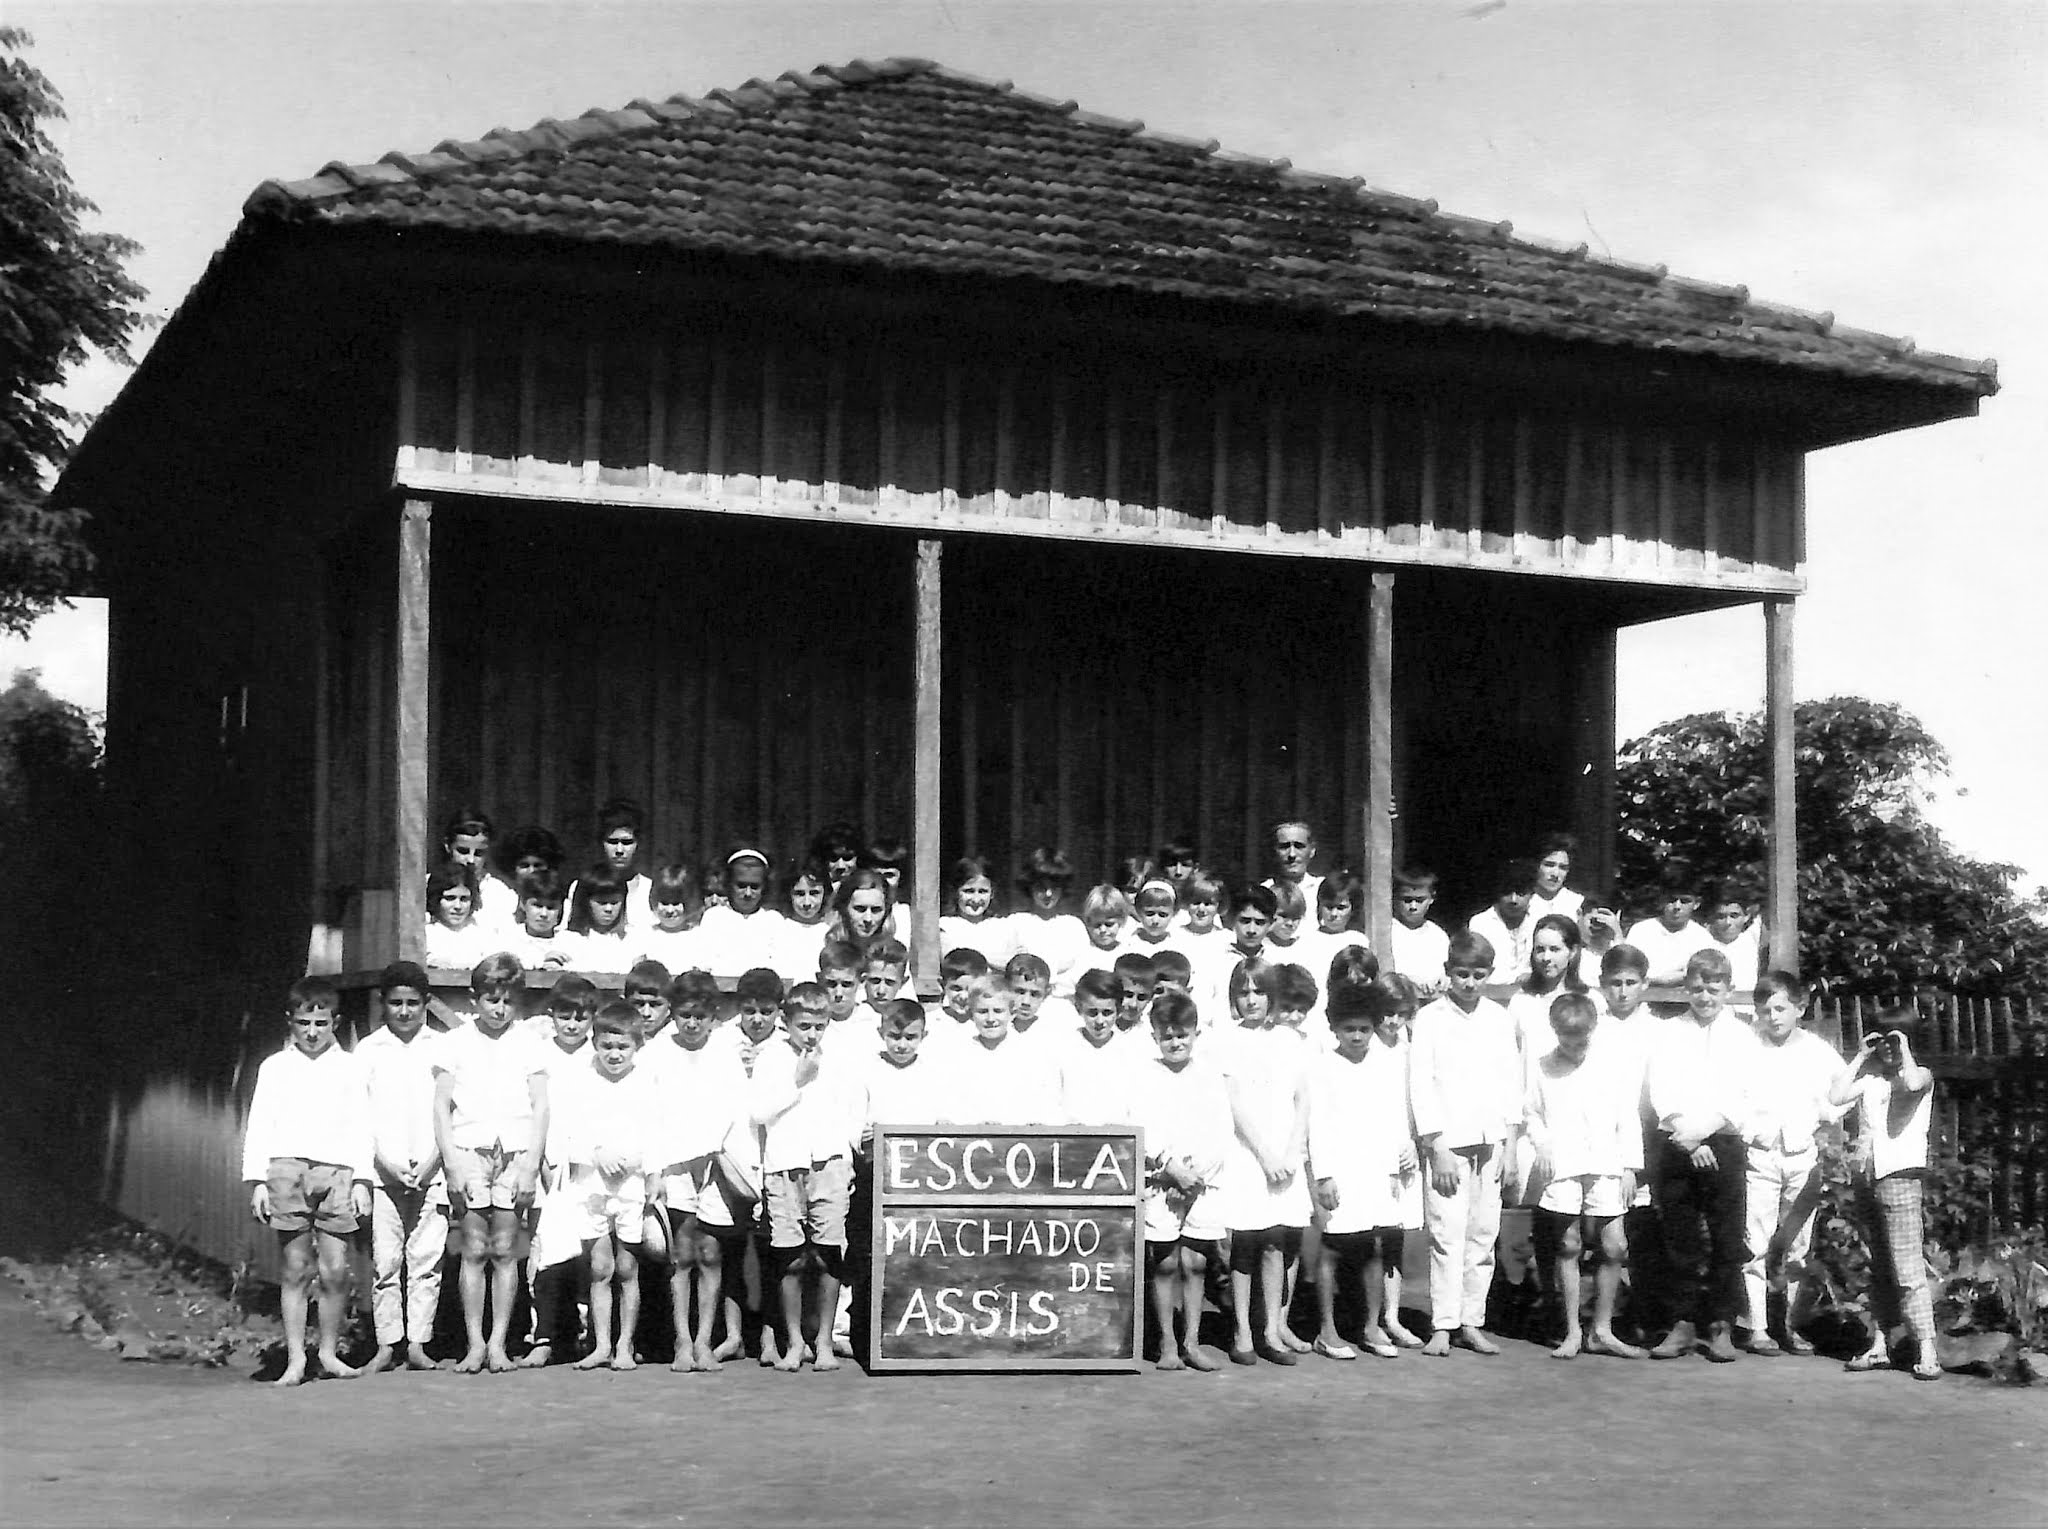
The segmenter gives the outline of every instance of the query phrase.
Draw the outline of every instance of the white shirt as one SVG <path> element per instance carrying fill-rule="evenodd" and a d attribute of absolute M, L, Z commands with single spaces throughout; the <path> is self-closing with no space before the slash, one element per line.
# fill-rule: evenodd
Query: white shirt
<path fill-rule="evenodd" d="M 447 1033 L 432 1063 L 436 1076 L 452 1077 L 451 1139 L 455 1147 L 474 1150 L 500 1146 L 517 1152 L 530 1146 L 534 1121 L 530 1087 L 531 1077 L 549 1073 L 555 1046 L 524 1026 L 512 1025 L 494 1039 L 474 1024 Z"/>
<path fill-rule="evenodd" d="M 1933 1085 L 1914 1095 L 1890 1078 L 1866 1075 L 1858 1080 L 1853 1101 L 1859 1108 L 1862 1138 L 1870 1143 L 1873 1176 L 1879 1178 L 1926 1166 Z"/>
<path fill-rule="evenodd" d="M 747 1071 L 725 1027 L 713 1030 L 695 1051 L 682 1045 L 670 1029 L 643 1046 L 637 1066 L 651 1077 L 660 1100 L 663 1128 L 659 1155 L 664 1169 L 723 1150 L 737 1125 L 749 1124 Z"/>
<path fill-rule="evenodd" d="M 1062 1123 L 1059 1074 L 1053 1047 L 1032 1045 L 1011 1034 L 992 1048 L 977 1037 L 955 1046 L 943 1055 L 952 1082 L 951 1093 L 939 1117 L 950 1124 L 1041 1125 Z"/>
<path fill-rule="evenodd" d="M 1668 1132 L 1679 1115 L 1719 1114 L 1727 1120 L 1726 1129 L 1746 1134 L 1750 1090 L 1761 1045 L 1750 1026 L 1726 1007 L 1713 1020 L 1703 1025 L 1689 1014 L 1672 1017 L 1661 1026 L 1648 1065 L 1647 1083 L 1650 1105 L 1660 1128 Z"/>
<path fill-rule="evenodd" d="M 701 944 L 696 929 L 664 930 L 657 925 L 650 923 L 644 927 L 637 927 L 630 930 L 628 943 L 633 952 L 633 963 L 649 959 L 659 963 L 673 976 L 702 966 Z"/>
<path fill-rule="evenodd" d="M 1614 1176 L 1643 1169 L 1642 1137 L 1638 1112 L 1638 1091 L 1622 1048 L 1589 1046 L 1585 1059 L 1574 1066 L 1554 1048 L 1535 1060 L 1525 1101 L 1525 1122 L 1531 1147 L 1548 1149 L 1552 1177 L 1563 1178 L 1591 1175 Z"/>
<path fill-rule="evenodd" d="M 543 938 L 530 934 L 521 926 L 516 926 L 505 938 L 502 948 L 514 956 L 528 969 L 572 967 L 578 958 L 581 937 L 562 932 Z"/>
<path fill-rule="evenodd" d="M 756 968 L 774 968 L 786 945 L 788 921 L 782 914 L 765 907 L 745 916 L 726 905 L 706 909 L 697 929 L 699 958 L 714 975 L 735 976 Z M 810 976 L 815 976 L 816 952 L 812 952 Z M 822 945 L 823 931 L 821 927 L 818 941 Z"/>
<path fill-rule="evenodd" d="M 1690 920 L 1677 932 L 1670 931 L 1659 918 L 1652 917 L 1638 921 L 1627 928 L 1624 941 L 1642 952 L 1647 959 L 1650 981 L 1657 982 L 1680 980 L 1687 964 L 1693 955 L 1703 949 L 1720 949 L 1705 926 Z"/>
<path fill-rule="evenodd" d="M 1753 919 L 1730 941 L 1723 943 L 1707 929 L 1707 941 L 1699 948 L 1719 950 L 1729 959 L 1732 973 L 1732 985 L 1738 1002 L 1746 1005 L 1762 974 L 1759 923 Z"/>
<path fill-rule="evenodd" d="M 783 922 L 774 939 L 773 958 L 768 962 L 786 982 L 792 983 L 818 980 L 821 952 L 829 932 L 828 920 L 805 924 L 780 914 Z"/>
<path fill-rule="evenodd" d="M 1452 1149 L 1502 1142 L 1522 1115 L 1522 1067 L 1512 1019 L 1501 1004 L 1482 997 L 1468 1014 L 1445 995 L 1424 1006 L 1414 1018 L 1411 1034 L 1411 1107 L 1417 1137 L 1437 1136 L 1439 1145 Z"/>
<path fill-rule="evenodd" d="M 598 1071 L 592 1059 L 554 1075 L 550 1095 L 551 1139 L 565 1167 L 591 1167 L 600 1151 L 620 1156 L 625 1172 L 642 1174 L 660 1170 L 663 1151 L 662 1098 L 656 1081 L 637 1064 L 625 1076 L 613 1079 Z"/>
<path fill-rule="evenodd" d="M 1494 949 L 1495 960 L 1490 981 L 1497 983 L 1519 982 L 1529 974 L 1536 915 L 1527 912 L 1519 925 L 1510 930 L 1495 908 L 1490 906 L 1468 919 L 1468 932 L 1484 937 Z"/>
<path fill-rule="evenodd" d="M 1750 1087 L 1750 1113 L 1745 1127 L 1749 1146 L 1794 1156 L 1813 1150 L 1818 1123 L 1840 1120 L 1848 1107 L 1831 1105 L 1828 1092 L 1842 1069 L 1842 1060 L 1832 1047 L 1808 1030 L 1794 1030 L 1782 1045 L 1761 1037 Z"/>
<path fill-rule="evenodd" d="M 1339 1233 L 1368 1231 L 1377 1227 L 1401 1224 L 1400 1150 L 1412 1142 L 1407 1047 L 1388 1047 L 1375 1034 L 1364 1057 L 1355 1063 L 1330 1050 L 1314 1054 L 1308 1075 L 1308 1156 L 1313 1177 L 1334 1179 L 1339 1199 L 1338 1208 L 1328 1214 L 1326 1230 Z"/>
<path fill-rule="evenodd" d="M 1133 1119 L 1142 1131 L 1147 1158 L 1183 1158 L 1206 1185 L 1215 1186 L 1236 1140 L 1227 1082 L 1220 1070 L 1198 1054 L 1177 1071 L 1166 1066 L 1156 1053 L 1133 1072 Z M 1221 1203 L 1211 1187 L 1189 1201 L 1156 1184 L 1147 1193 L 1146 1235 L 1163 1240 L 1170 1236 L 1217 1238 L 1226 1230 Z"/>
<path fill-rule="evenodd" d="M 992 970 L 1000 971 L 1017 952 L 1015 934 L 1007 917 L 989 915 L 974 921 L 958 914 L 941 916 L 941 956 L 958 948 L 975 949 L 988 961 Z"/>
<path fill-rule="evenodd" d="M 762 1166 L 765 1173 L 805 1168 L 849 1154 L 858 1132 L 860 1100 L 853 1097 L 853 1061 L 843 1053 L 835 1055 L 822 1048 L 816 1053 L 820 1066 L 817 1076 L 801 1087 L 794 1080 L 799 1055 L 787 1041 L 778 1037 L 764 1043 L 756 1056 L 749 1087 L 750 1115 L 763 1132 Z"/>
<path fill-rule="evenodd" d="M 1532 895 L 1529 908 L 1529 916 L 1532 920 L 1555 914 L 1577 921 L 1585 902 L 1583 894 L 1563 886 L 1554 896 L 1546 897 L 1539 891 Z"/>
<path fill-rule="evenodd" d="M 423 964 L 428 967 L 469 971 L 490 955 L 504 948 L 502 931 L 484 925 L 478 917 L 459 929 L 452 929 L 429 916 L 425 924 Z"/>
<path fill-rule="evenodd" d="M 436 1087 L 433 1063 L 445 1034 L 422 1024 L 409 1041 L 401 1040 L 390 1029 L 381 1027 L 358 1043 L 355 1053 L 366 1069 L 376 1154 L 396 1166 L 409 1166 L 436 1156 L 433 1113 Z M 438 1182 L 441 1176 L 438 1165 L 429 1182 Z"/>
<path fill-rule="evenodd" d="M 630 927 L 622 920 L 612 932 L 585 931 L 564 933 L 556 938 L 567 948 L 573 969 L 579 971 L 610 973 L 624 973 L 630 970 L 638 942 L 633 937 Z"/>
<path fill-rule="evenodd" d="M 940 1121 L 951 1092 L 949 1071 L 944 1060 L 919 1052 L 908 1064 L 898 1067 L 884 1057 L 878 1044 L 870 1051 L 859 1054 L 855 1064 L 861 1102 L 858 1112 L 861 1134 L 865 1135 L 879 1125 L 920 1125 Z"/>
<path fill-rule="evenodd" d="M 1397 918 L 1391 921 L 1389 943 L 1384 970 L 1401 974 L 1425 983 L 1441 983 L 1448 957 L 1449 935 L 1439 924 L 1426 918 L 1420 928 L 1410 928 Z"/>
<path fill-rule="evenodd" d="M 1058 1078 L 1060 1121 L 1084 1125 L 1126 1125 L 1134 1119 L 1135 1076 L 1142 1065 L 1157 1053 L 1148 1030 L 1117 1030 L 1099 1047 L 1091 1044 L 1076 1026 L 1048 1039 Z"/>
<path fill-rule="evenodd" d="M 1094 961 L 1086 954 L 1093 949 L 1081 919 L 1069 914 L 1057 914 L 1048 918 L 1028 910 L 1010 914 L 1005 921 L 1005 927 L 1017 951 L 1033 953 L 1046 962 L 1051 971 L 1049 990 L 1055 996 L 1070 997 L 1075 979 L 1091 965 L 1111 963 Z"/>
<path fill-rule="evenodd" d="M 290 1157 L 347 1167 L 358 1180 L 372 1180 L 374 1127 L 368 1089 L 368 1072 L 362 1060 L 333 1043 L 317 1057 L 310 1057 L 291 1044 L 261 1063 L 245 1129 L 241 1177 L 247 1182 L 265 1182 L 271 1159 Z"/>

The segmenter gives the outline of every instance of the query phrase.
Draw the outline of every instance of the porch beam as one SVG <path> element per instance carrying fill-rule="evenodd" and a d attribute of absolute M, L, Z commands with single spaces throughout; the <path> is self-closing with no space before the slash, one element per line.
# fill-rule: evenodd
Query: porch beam
<path fill-rule="evenodd" d="M 915 704 L 913 789 L 914 927 L 914 965 L 921 984 L 938 982 L 940 961 L 941 710 L 942 643 L 941 638 L 941 542 L 933 537 L 918 540 L 915 556 L 914 684 Z"/>
<path fill-rule="evenodd" d="M 399 521 L 394 679 L 395 703 L 393 827 L 396 888 L 393 904 L 396 923 L 392 945 L 402 960 L 423 960 L 430 833 L 428 806 L 429 789 L 431 502 L 418 499 L 404 500 Z"/>
<path fill-rule="evenodd" d="M 1395 574 L 1389 570 L 1370 573 L 1367 596 L 1365 660 L 1365 785 L 1360 842 L 1363 848 L 1364 906 L 1367 937 L 1373 952 L 1385 960 L 1391 947 L 1392 881 L 1395 870 L 1393 824 L 1393 623 Z"/>
<path fill-rule="evenodd" d="M 1796 974 L 1799 969 L 1795 737 L 1794 644 L 1795 601 L 1785 598 L 1765 600 L 1766 682 L 1765 732 L 1769 774 L 1767 841 L 1768 859 L 1764 934 L 1770 966 Z"/>

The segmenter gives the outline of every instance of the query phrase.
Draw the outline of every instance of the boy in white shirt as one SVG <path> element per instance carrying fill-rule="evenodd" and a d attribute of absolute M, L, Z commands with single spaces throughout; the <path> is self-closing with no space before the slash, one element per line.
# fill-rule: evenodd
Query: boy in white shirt
<path fill-rule="evenodd" d="M 1811 1353 L 1813 1347 L 1794 1331 L 1789 1309 L 1783 1314 L 1782 1341 L 1773 1337 L 1769 1313 L 1771 1286 L 1784 1290 L 1802 1274 L 1819 1196 L 1810 1193 L 1818 1167 L 1817 1127 L 1839 1119 L 1845 1109 L 1830 1102 L 1830 1091 L 1842 1064 L 1834 1048 L 1801 1026 L 1809 1002 L 1806 986 L 1791 974 L 1773 971 L 1754 987 L 1755 1027 L 1761 1041 L 1747 1127 L 1746 1202 L 1748 1259 L 1743 1270 L 1747 1324 L 1746 1346 L 1752 1354 Z"/>
<path fill-rule="evenodd" d="M 709 974 L 686 972 L 672 981 L 667 994 L 673 1024 L 643 1051 L 641 1064 L 655 1087 L 663 1126 L 661 1198 L 667 1227 L 659 1250 L 650 1244 L 650 1255 L 665 1251 L 670 1264 L 670 1299 L 676 1341 L 671 1371 L 716 1371 L 722 1360 L 713 1343 L 724 1294 L 724 1241 L 730 1239 L 733 1216 L 724 1196 L 717 1160 L 738 1132 L 752 1133 L 745 1102 L 748 1078 L 735 1046 L 716 1043 L 716 990 L 703 991 Z"/>
<path fill-rule="evenodd" d="M 1051 1039 L 1070 1023 L 1078 1023 L 1078 1018 L 1069 1000 L 1049 998 L 1050 968 L 1043 959 L 1029 952 L 1019 952 L 1006 965 L 1002 973 L 1012 995 L 1012 1035 L 1021 1039 L 1029 1037 L 1035 1043 Z"/>
<path fill-rule="evenodd" d="M 1646 1004 L 1648 965 L 1641 951 L 1625 943 L 1610 946 L 1600 958 L 1600 993 L 1602 1009 L 1595 1042 L 1613 1065 L 1634 1082 L 1645 1172 L 1639 1176 L 1633 1202 L 1623 1213 L 1624 1237 L 1628 1252 L 1629 1327 L 1639 1335 L 1660 1334 L 1669 1329 L 1670 1279 L 1665 1266 L 1662 1237 L 1652 1183 L 1660 1146 L 1656 1117 L 1649 1105 L 1646 1083 L 1648 1061 L 1664 1021 Z"/>
<path fill-rule="evenodd" d="M 1417 1012 L 1411 1038 L 1411 1100 L 1415 1133 L 1425 1155 L 1424 1209 L 1430 1244 L 1430 1295 L 1434 1332 L 1422 1351 L 1433 1356 L 1447 1355 L 1454 1344 L 1483 1356 L 1500 1352 L 1482 1329 L 1495 1261 L 1502 1207 L 1501 1180 L 1507 1138 L 1521 1118 L 1522 1068 L 1512 1020 L 1504 1006 L 1483 996 L 1493 969 L 1494 950 L 1484 937 L 1465 931 L 1449 938 L 1443 971 L 1446 993 Z"/>
<path fill-rule="evenodd" d="M 1214 1371 L 1220 1366 L 1199 1347 L 1199 1324 L 1208 1270 L 1222 1261 L 1223 1213 L 1212 1191 L 1235 1137 L 1228 1087 L 1220 1071 L 1194 1058 L 1201 1023 L 1192 1000 L 1182 991 L 1160 993 L 1149 1011 L 1149 1027 L 1157 1053 L 1134 1072 L 1135 1117 L 1144 1132 L 1148 1188 L 1144 1233 L 1154 1315 L 1160 1334 L 1158 1369 Z"/>
<path fill-rule="evenodd" d="M 1666 866 L 1660 881 L 1658 917 L 1638 920 L 1627 927 L 1625 941 L 1642 951 L 1648 961 L 1652 985 L 1672 985 L 1682 982 L 1691 955 L 1714 944 L 1709 933 L 1693 919 L 1700 905 L 1700 896 L 1690 867 L 1675 861 Z"/>
<path fill-rule="evenodd" d="M 941 996 L 939 1001 L 926 1007 L 928 1023 L 927 1039 L 937 1039 L 942 1047 L 969 1036 L 969 993 L 974 983 L 989 974 L 990 965 L 980 951 L 970 947 L 959 947 L 944 953 L 941 964 Z M 878 1023 L 882 1004 L 875 1004 Z M 885 997 L 883 1004 L 893 1000 Z"/>
<path fill-rule="evenodd" d="M 1746 1256 L 1746 1151 L 1744 1142 L 1760 1043 L 1747 1025 L 1728 1008 L 1730 970 L 1725 954 L 1705 949 L 1689 958 L 1684 973 L 1688 1013 L 1663 1022 L 1648 1066 L 1647 1089 L 1659 1128 L 1658 1213 L 1679 1316 L 1666 1338 L 1650 1351 L 1656 1359 L 1676 1358 L 1698 1349 L 1716 1363 L 1737 1359 L 1731 1329 L 1743 1303 L 1742 1269 Z"/>
<path fill-rule="evenodd" d="M 762 1168 L 783 1326 L 783 1347 L 774 1367 L 787 1373 L 800 1370 L 806 1347 L 802 1331 L 806 1276 L 815 1284 L 815 1308 L 828 1327 L 816 1345 L 815 1369 L 822 1371 L 840 1368 L 828 1329 L 838 1304 L 846 1247 L 846 1222 L 851 1185 L 850 1143 L 857 1130 L 853 1056 L 827 1056 L 820 1045 L 829 1023 L 824 992 L 812 982 L 793 987 L 783 1002 L 784 1043 L 768 1045 L 757 1058 L 750 1086 L 751 1114 L 764 1131 Z"/>
<path fill-rule="evenodd" d="M 374 1130 L 366 1067 L 360 1059 L 340 1049 L 336 1039 L 337 991 L 325 978 L 307 977 L 292 985 L 288 997 L 291 1043 L 261 1063 L 245 1129 L 241 1175 L 250 1188 L 251 1215 L 277 1232 L 282 1256 L 281 1306 L 288 1360 L 276 1384 L 290 1387 L 304 1381 L 306 1321 L 310 1289 L 317 1275 L 319 1301 L 317 1362 L 323 1374 L 346 1379 L 361 1373 L 340 1360 L 337 1345 L 350 1282 L 348 1240 L 370 1213 Z"/>
<path fill-rule="evenodd" d="M 533 1339 L 519 1363 L 522 1368 L 544 1368 L 555 1360 L 558 1348 L 566 1352 L 578 1348 L 582 1332 L 577 1302 L 587 1299 L 589 1279 L 578 1214 L 568 1197 L 567 1170 L 557 1139 L 546 1145 L 534 1210 L 528 1221 L 529 1247 L 526 1268 Z M 586 978 L 573 974 L 561 976 L 547 993 L 545 1010 L 527 1021 L 526 1029 L 543 1040 L 544 1072 L 552 1093 L 558 1079 L 592 1067 L 591 1029 L 601 1003 L 598 988 Z"/>
<path fill-rule="evenodd" d="M 515 1021 L 525 975 L 516 959 L 502 953 L 478 965 L 471 981 L 477 1005 L 472 1023 L 447 1034 L 434 1061 L 436 1138 L 446 1173 L 451 1215 L 459 1218 L 462 1233 L 460 1283 L 469 1347 L 455 1367 L 460 1374 L 514 1369 L 506 1345 L 518 1281 L 517 1241 L 521 1223 L 533 1207 L 547 1132 L 547 1044 Z M 487 1263 L 491 1322 L 488 1341 L 484 1329 Z"/>
<path fill-rule="evenodd" d="M 1859 1124 L 1854 1173 L 1872 1264 L 1873 1331 L 1869 1347 L 1844 1367 L 1857 1372 L 1890 1367 L 1889 1331 L 1902 1321 L 1917 1344 L 1910 1372 L 1919 1380 L 1939 1380 L 1941 1373 L 1924 1252 L 1923 1179 L 1926 1166 L 1934 1076 L 1912 1056 L 1909 1037 L 1919 1024 L 1912 1010 L 1898 1010 L 1879 1017 L 1876 1030 L 1864 1036 L 1854 1060 L 1837 1078 L 1828 1096 L 1834 1105 L 1856 1107 Z"/>
<path fill-rule="evenodd" d="M 639 1019 L 629 1004 L 616 1000 L 601 1007 L 592 1025 L 592 1065 L 574 1068 L 550 1079 L 550 1111 L 554 1137 L 567 1179 L 557 1207 L 569 1216 L 589 1264 L 593 1349 L 576 1362 L 576 1369 L 634 1370 L 633 1339 L 640 1311 L 638 1253 L 650 1204 L 660 1204 L 661 1099 L 652 1079 L 636 1065 L 641 1044 Z"/>
<path fill-rule="evenodd" d="M 1443 992 L 1445 964 L 1449 958 L 1449 934 L 1427 916 L 1436 896 L 1437 877 L 1434 872 L 1420 867 L 1407 867 L 1396 873 L 1392 885 L 1392 918 L 1389 947 L 1381 966 L 1386 971 L 1405 975 L 1428 994 Z"/>
<path fill-rule="evenodd" d="M 1763 980 L 1760 945 L 1760 929 L 1754 919 L 1755 909 L 1749 904 L 1740 885 L 1731 878 L 1711 883 L 1699 909 L 1698 926 L 1704 929 L 1709 941 L 1700 948 L 1719 948 L 1730 961 L 1736 993 L 1747 993 Z"/>
<path fill-rule="evenodd" d="M 1024 1125 L 1060 1123 L 1063 1119 L 1056 1045 L 1027 1045 L 1011 1032 L 1014 999 L 1006 981 L 991 974 L 977 981 L 970 990 L 971 1037 L 944 1054 L 954 1085 L 941 1117 L 947 1123 Z M 1114 1028 L 1114 1004 L 1109 1022 Z"/>
<path fill-rule="evenodd" d="M 1157 970 L 1153 956 L 1148 954 L 1128 950 L 1116 958 L 1110 971 L 1122 988 L 1117 1024 L 1119 1031 L 1132 1039 L 1140 1056 L 1148 1060 L 1152 1050 L 1148 1014 L 1149 1005 L 1157 988 Z"/>
<path fill-rule="evenodd" d="M 1548 1016 L 1556 1047 L 1539 1057 L 1530 1069 L 1524 1119 L 1537 1179 L 1544 1185 L 1536 1207 L 1538 1221 L 1548 1223 L 1539 1244 L 1554 1248 L 1553 1286 L 1562 1307 L 1566 1331 L 1551 1357 L 1570 1360 L 1583 1351 L 1628 1359 L 1645 1359 L 1646 1351 L 1621 1341 L 1613 1329 L 1616 1301 L 1628 1251 L 1622 1216 L 1632 1201 L 1643 1158 L 1637 1086 L 1622 1047 L 1592 1048 L 1599 1011 L 1585 993 L 1566 992 L 1552 999 Z M 1586 1238 L 1596 1246 L 1595 1305 L 1591 1335 L 1581 1332 L 1579 1265 Z"/>
<path fill-rule="evenodd" d="M 1074 1001 L 1079 1024 L 1060 1035 L 1051 1053 L 1058 1074 L 1059 1120 L 1084 1125 L 1113 1125 L 1131 1119 L 1133 1072 L 1146 1059 L 1135 1036 L 1120 1028 L 1122 984 L 1113 973 L 1097 968 L 1083 973 L 1076 983 Z"/>
<path fill-rule="evenodd" d="M 1530 911 L 1538 880 L 1537 863 L 1526 858 L 1507 861 L 1496 884 L 1494 902 L 1468 920 L 1468 929 L 1486 939 L 1496 949 L 1495 982 L 1519 984 L 1530 973 L 1530 957 L 1536 920 Z"/>
<path fill-rule="evenodd" d="M 355 1054 L 365 1067 L 374 1126 L 374 1168 L 371 1221 L 374 1278 L 372 1306 L 378 1347 L 366 1370 L 435 1368 L 426 1351 L 437 1313 L 448 1230 L 446 1195 L 433 1126 L 435 1087 L 433 1064 L 441 1034 L 425 1026 L 429 990 L 425 972 L 412 962 L 390 963 L 380 975 L 376 996 L 385 1023 L 359 1043 Z"/>

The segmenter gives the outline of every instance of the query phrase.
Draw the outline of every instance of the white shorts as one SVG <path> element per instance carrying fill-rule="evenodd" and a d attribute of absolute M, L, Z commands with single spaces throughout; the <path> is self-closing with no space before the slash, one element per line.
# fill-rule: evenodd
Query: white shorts
<path fill-rule="evenodd" d="M 594 1241 L 609 1234 L 621 1243 L 637 1245 L 642 1241 L 647 1200 L 645 1176 L 634 1171 L 608 1177 L 588 1168 L 572 1170 L 571 1181 L 562 1194 L 563 1218 L 581 1241 Z"/>
<path fill-rule="evenodd" d="M 1626 1207 L 1622 1198 L 1622 1178 L 1618 1175 L 1585 1174 L 1550 1180 L 1543 1189 L 1537 1203 L 1539 1208 L 1561 1214 L 1597 1217 L 1610 1217 L 1622 1214 Z"/>

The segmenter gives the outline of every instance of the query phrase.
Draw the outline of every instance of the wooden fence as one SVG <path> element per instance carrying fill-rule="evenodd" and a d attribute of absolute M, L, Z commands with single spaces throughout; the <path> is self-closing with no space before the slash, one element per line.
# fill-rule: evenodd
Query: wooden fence
<path fill-rule="evenodd" d="M 1914 1051 L 1940 1080 L 1934 1136 L 1935 1151 L 1948 1147 L 1989 1169 L 1987 1235 L 1996 1227 L 2027 1227 L 2048 1221 L 2048 1014 L 2026 1003 L 1942 996 L 1921 998 L 1922 1036 Z M 239 1163 L 242 1122 L 254 1058 L 232 1088 L 210 1092 L 174 1078 L 152 1082 L 131 1103 L 116 1101 L 110 1109 L 105 1143 L 104 1198 L 122 1212 L 225 1266 L 246 1265 L 257 1278 L 276 1278 L 275 1241 L 250 1219 Z M 1810 1027 L 1847 1055 L 1868 1021 L 1899 1005 L 1822 998 L 1808 1015 Z"/>

